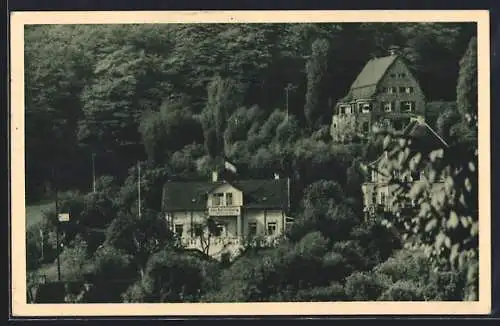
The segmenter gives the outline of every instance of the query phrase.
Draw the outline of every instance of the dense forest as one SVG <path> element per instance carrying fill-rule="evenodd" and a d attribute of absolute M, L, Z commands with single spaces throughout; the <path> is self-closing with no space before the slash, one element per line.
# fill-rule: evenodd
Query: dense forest
<path fill-rule="evenodd" d="M 405 23 L 317 24 L 281 24 L 50 25 L 25 28 L 26 135 L 26 196 L 28 205 L 59 193 L 61 209 L 72 210 L 72 222 L 63 227 L 62 269 L 65 280 L 78 281 L 91 274 L 95 282 L 118 284 L 114 301 L 137 302 L 388 300 L 477 300 L 477 268 L 466 259 L 478 259 L 474 247 L 478 216 L 473 204 L 477 181 L 471 178 L 477 146 L 474 123 L 477 110 L 477 70 L 475 40 L 476 24 Z M 422 221 L 423 227 L 411 228 L 420 240 L 408 247 L 399 235 L 378 220 L 364 220 L 361 209 L 362 162 L 378 156 L 386 142 L 374 138 L 370 143 L 334 144 L 329 133 L 334 104 L 343 95 L 369 58 L 386 55 L 389 46 L 398 44 L 427 96 L 427 120 L 453 145 L 432 162 L 438 172 L 463 163 L 469 174 L 458 173 L 451 182 L 465 181 L 466 194 L 459 185 L 446 206 L 406 218 Z M 208 179 L 217 155 L 222 153 L 237 165 L 243 178 L 271 178 L 274 172 L 293 178 L 295 224 L 282 244 L 272 249 L 252 248 L 232 264 L 222 264 L 184 250 L 168 230 L 159 214 L 162 184 L 169 179 Z M 54 241 L 54 211 L 48 211 L 43 222 L 27 229 L 29 283 L 54 266 L 56 247 Z M 142 166 L 142 219 L 137 219 L 136 162 Z M 440 222 L 448 220 L 451 213 L 461 228 L 449 227 L 451 233 L 435 232 Z M 92 192 L 92 164 L 98 176 L 96 193 Z M 418 191 L 423 207 L 427 203 L 425 190 Z M 67 301 L 83 300 L 67 292 Z M 393 223 L 397 223 L 406 217 L 398 216 Z"/>

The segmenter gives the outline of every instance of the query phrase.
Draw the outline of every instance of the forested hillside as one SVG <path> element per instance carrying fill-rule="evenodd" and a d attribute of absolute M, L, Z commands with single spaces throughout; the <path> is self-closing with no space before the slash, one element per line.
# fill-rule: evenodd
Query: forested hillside
<path fill-rule="evenodd" d="M 53 167 L 57 167 L 61 187 L 87 189 L 91 187 L 91 152 L 96 154 L 96 169 L 99 174 L 123 175 L 135 161 L 148 158 L 160 164 L 168 164 L 174 173 L 201 172 L 181 159 L 186 156 L 203 157 L 214 145 L 215 125 L 206 114 L 219 101 L 223 101 L 224 124 L 221 128 L 227 143 L 227 155 L 237 163 L 254 165 L 253 170 L 267 170 L 273 163 L 274 149 L 269 147 L 272 137 L 278 137 L 276 143 L 286 146 L 291 144 L 289 137 L 298 137 L 307 126 L 308 135 L 331 123 L 332 106 L 346 91 L 367 60 L 373 56 L 386 55 L 386 49 L 393 44 L 400 45 L 416 73 L 429 101 L 454 101 L 459 61 L 474 30 L 474 25 L 452 24 L 315 24 L 166 24 L 162 25 L 93 25 L 29 26 L 26 30 L 25 48 L 26 76 L 26 138 L 28 199 L 41 196 L 46 189 Z M 288 84 L 294 87 L 288 93 L 290 120 L 282 124 L 286 106 L 285 88 Z M 310 147 L 302 143 L 305 151 Z"/>
<path fill-rule="evenodd" d="M 26 172 L 28 204 L 52 195 L 56 184 L 60 192 L 61 210 L 71 209 L 72 222 L 63 227 L 62 271 L 66 280 L 80 280 L 87 274 L 102 283 L 125 280 L 114 300 L 131 302 L 385 300 L 458 300 L 476 298 L 472 289 L 478 276 L 465 267 L 440 263 L 452 255 L 461 257 L 462 246 L 436 256 L 417 245 L 407 249 L 400 235 L 377 222 L 363 220 L 361 202 L 362 162 L 379 156 L 383 141 L 353 144 L 333 144 L 329 134 L 333 106 L 345 93 L 368 59 L 385 55 L 390 45 L 399 45 L 426 94 L 430 123 L 453 143 L 462 145 L 466 135 L 469 148 L 474 146 L 476 127 L 470 124 L 477 111 L 475 25 L 459 24 L 211 24 L 28 26 L 25 33 L 26 130 Z M 158 217 L 162 185 L 168 178 L 209 179 L 215 157 L 222 152 L 236 164 L 243 178 L 271 178 L 275 171 L 293 179 L 294 226 L 278 249 L 253 249 L 229 266 L 185 252 L 169 233 L 164 220 Z M 54 212 L 48 211 L 43 221 L 28 230 L 28 269 L 35 274 L 53 271 L 55 254 L 54 233 Z M 477 209 L 461 204 L 457 217 L 471 217 L 470 223 L 450 240 L 449 247 L 469 240 L 477 226 Z M 139 160 L 142 168 L 142 219 L 137 219 L 137 182 L 136 164 Z M 423 225 L 418 231 L 428 249 L 437 237 Z M 97 191 L 92 193 L 92 155 L 98 177 Z M 457 163 L 458 146 L 449 160 Z M 472 156 L 460 157 L 467 165 Z M 66 301 L 79 301 L 67 294 Z M 478 189 L 475 182 L 467 191 Z M 446 211 L 437 217 L 449 218 Z M 462 181 L 471 177 L 460 175 Z"/>

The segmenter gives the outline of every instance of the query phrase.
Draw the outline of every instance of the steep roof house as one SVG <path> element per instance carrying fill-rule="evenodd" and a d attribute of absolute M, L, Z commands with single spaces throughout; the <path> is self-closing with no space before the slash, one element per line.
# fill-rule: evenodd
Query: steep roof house
<path fill-rule="evenodd" d="M 424 168 L 410 173 L 390 167 L 387 163 L 388 154 L 386 150 L 374 161 L 367 164 L 367 168 L 369 175 L 367 179 L 362 185 L 363 201 L 364 209 L 366 216 L 371 216 L 378 212 L 393 212 L 393 202 L 396 198 L 396 194 L 402 185 L 409 186 L 421 182 L 426 182 L 424 177 L 427 177 L 429 172 L 426 167 L 427 154 L 434 150 L 448 148 L 448 143 L 421 118 L 412 118 L 410 122 L 402 133 L 407 138 L 413 140 L 410 146 L 410 151 L 414 153 L 422 153 L 422 160 Z M 440 176 L 440 178 L 433 186 L 432 191 L 441 191 L 444 184 L 444 176 Z M 404 204 L 407 208 L 415 207 L 415 203 L 408 198 Z"/>
<path fill-rule="evenodd" d="M 277 241 L 294 220 L 289 216 L 290 208 L 290 178 L 280 178 L 277 174 L 271 179 L 239 180 L 235 178 L 230 179 L 224 178 L 219 180 L 221 173 L 214 171 L 211 181 L 166 182 L 163 189 L 162 210 L 171 229 L 187 248 L 205 251 L 200 234 L 209 217 L 214 221 L 219 232 L 211 235 L 212 243 L 205 253 L 219 260 L 224 252 L 229 252 L 234 259 L 244 244 L 260 239 L 262 245 L 269 245 Z"/>
<path fill-rule="evenodd" d="M 332 119 L 331 132 L 334 139 L 338 141 L 350 140 L 354 137 L 366 137 L 375 123 L 380 122 L 386 123 L 396 130 L 403 130 L 409 122 L 411 117 L 420 116 L 425 117 L 425 97 L 417 79 L 409 68 L 405 60 L 399 53 L 397 47 L 392 47 L 388 56 L 372 59 L 368 61 L 352 84 L 346 96 L 339 100 L 334 109 L 334 114 Z M 348 128 L 343 126 L 347 124 Z"/>

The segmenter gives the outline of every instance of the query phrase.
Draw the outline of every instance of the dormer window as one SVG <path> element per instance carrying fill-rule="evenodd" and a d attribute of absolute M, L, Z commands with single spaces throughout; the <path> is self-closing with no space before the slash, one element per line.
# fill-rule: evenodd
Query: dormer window
<path fill-rule="evenodd" d="M 233 204 L 233 194 L 231 193 L 226 193 L 226 205 L 228 206 L 232 206 Z"/>
<path fill-rule="evenodd" d="M 212 205 L 215 206 L 222 206 L 223 204 L 223 200 L 224 194 L 222 193 L 214 193 L 213 196 L 212 201 Z"/>

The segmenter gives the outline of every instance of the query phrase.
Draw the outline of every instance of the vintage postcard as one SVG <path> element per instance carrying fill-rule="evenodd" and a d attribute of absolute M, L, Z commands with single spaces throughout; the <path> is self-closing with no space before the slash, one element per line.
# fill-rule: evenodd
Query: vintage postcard
<path fill-rule="evenodd" d="M 11 159 L 11 276 L 13 317 L 59 316 L 326 315 L 488 314 L 491 304 L 490 181 L 490 64 L 489 15 L 487 11 L 355 11 L 45 12 L 15 12 L 11 14 L 11 96 L 10 129 Z"/>

